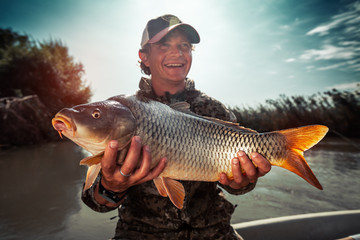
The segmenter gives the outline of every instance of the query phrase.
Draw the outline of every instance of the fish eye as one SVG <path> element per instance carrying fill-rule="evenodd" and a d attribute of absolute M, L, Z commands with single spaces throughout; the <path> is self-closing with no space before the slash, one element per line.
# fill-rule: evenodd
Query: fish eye
<path fill-rule="evenodd" d="M 94 110 L 93 114 L 92 112 L 92 117 L 96 119 L 100 118 L 101 115 L 99 110 Z"/>

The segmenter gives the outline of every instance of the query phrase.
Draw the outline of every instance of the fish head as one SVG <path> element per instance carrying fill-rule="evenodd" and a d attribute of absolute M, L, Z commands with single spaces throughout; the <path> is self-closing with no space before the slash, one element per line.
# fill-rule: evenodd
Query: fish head
<path fill-rule="evenodd" d="M 52 124 L 56 131 L 58 131 L 61 137 L 63 135 L 88 151 L 94 154 L 104 151 L 107 145 L 110 140 L 118 140 L 120 149 L 126 146 L 130 141 L 136 130 L 136 122 L 134 117 L 129 108 L 118 102 L 113 100 L 107 100 L 105 101 L 95 102 L 87 104 L 78 105 L 71 108 L 65 108 L 58 112 L 52 120 Z"/>

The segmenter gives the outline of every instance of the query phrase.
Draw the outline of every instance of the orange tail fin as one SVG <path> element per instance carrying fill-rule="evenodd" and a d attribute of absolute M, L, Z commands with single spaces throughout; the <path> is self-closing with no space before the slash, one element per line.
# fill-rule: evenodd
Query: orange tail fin
<path fill-rule="evenodd" d="M 287 159 L 283 161 L 279 161 L 273 164 L 289 170 L 298 175 L 314 186 L 321 190 L 323 189 L 321 185 L 307 163 L 302 153 L 315 145 L 325 136 L 329 129 L 325 126 L 319 125 L 313 125 L 296 128 L 291 129 L 276 131 L 280 133 L 285 136 L 288 150 Z"/>

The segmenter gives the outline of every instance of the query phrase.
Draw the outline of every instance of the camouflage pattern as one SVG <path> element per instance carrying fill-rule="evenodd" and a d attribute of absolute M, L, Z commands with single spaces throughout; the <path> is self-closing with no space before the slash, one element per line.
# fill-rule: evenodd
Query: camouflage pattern
<path fill-rule="evenodd" d="M 224 198 L 224 194 L 218 186 L 219 185 L 231 194 L 243 194 L 253 189 L 256 184 L 250 184 L 245 188 L 237 190 L 222 185 L 216 182 L 203 182 L 181 181 L 185 187 L 186 196 L 183 209 L 178 209 L 172 204 L 170 200 L 159 195 L 153 181 L 149 181 L 140 185 L 137 185 L 130 188 L 124 201 L 119 208 L 119 218 L 114 239 L 241 239 L 239 235 L 234 231 L 230 224 L 231 215 L 234 211 L 235 207 Z M 167 94 L 162 97 L 156 96 L 152 90 L 150 79 L 142 78 L 140 82 L 140 90 L 136 93 L 140 97 L 149 98 L 167 104 L 182 101 L 187 101 L 190 105 L 191 110 L 200 115 L 213 117 L 228 121 L 236 121 L 236 117 L 222 104 L 216 100 L 195 89 L 194 82 L 188 79 L 186 81 L 186 88 L 183 92 L 173 95 Z M 94 187 L 92 187 L 83 193 L 82 198 L 87 205 L 94 210 L 100 212 L 107 212 L 115 209 L 100 205 L 93 199 L 93 191 Z M 93 186 L 96 185 L 101 176 L 99 176 Z"/>

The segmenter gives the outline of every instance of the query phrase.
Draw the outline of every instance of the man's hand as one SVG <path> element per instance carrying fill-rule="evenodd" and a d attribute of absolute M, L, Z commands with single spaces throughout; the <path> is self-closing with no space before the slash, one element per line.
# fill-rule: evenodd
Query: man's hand
<path fill-rule="evenodd" d="M 115 192 L 125 192 L 129 187 L 146 182 L 155 178 L 164 170 L 166 163 L 166 158 L 162 158 L 156 166 L 152 169 L 150 169 L 152 160 L 150 151 L 148 146 L 142 146 L 140 137 L 134 136 L 132 140 L 129 150 L 122 166 L 117 165 L 116 161 L 118 148 L 118 141 L 110 141 L 105 151 L 104 156 L 101 161 L 102 175 L 101 183 L 105 189 Z M 113 205 L 97 194 L 98 185 L 95 190 L 95 198 L 100 204 Z M 140 160 L 141 152 L 142 151 L 142 157 Z"/>
<path fill-rule="evenodd" d="M 243 151 L 239 151 L 236 157 L 232 159 L 232 166 L 233 180 L 228 180 L 226 173 L 221 173 L 219 182 L 224 185 L 228 185 L 230 187 L 234 189 L 238 189 L 242 188 L 246 186 L 250 183 L 256 182 L 258 178 L 263 176 L 271 170 L 271 166 L 270 162 L 266 160 L 263 156 L 257 153 L 252 153 L 251 156 L 252 162 Z"/>

